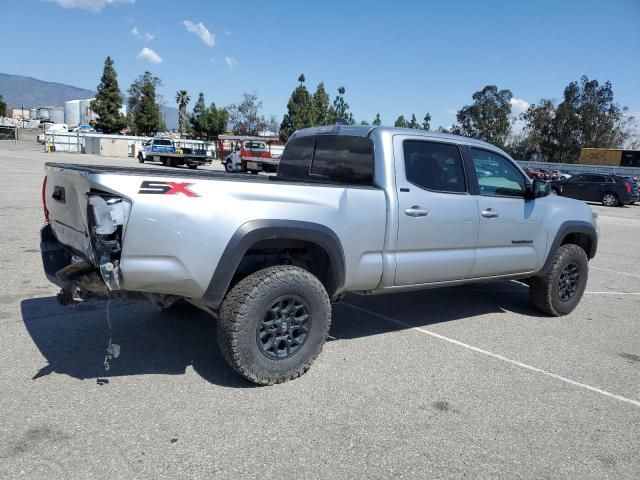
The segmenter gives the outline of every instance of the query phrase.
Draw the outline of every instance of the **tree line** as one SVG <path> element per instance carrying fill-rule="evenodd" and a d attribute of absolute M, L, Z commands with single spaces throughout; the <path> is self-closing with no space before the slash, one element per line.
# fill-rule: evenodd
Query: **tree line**
<path fill-rule="evenodd" d="M 119 86 L 112 58 L 106 58 L 100 83 L 97 88 L 96 96 L 90 107 L 97 117 L 92 123 L 95 128 L 107 133 L 118 133 L 127 128 L 135 135 L 151 136 L 160 131 L 167 129 L 160 110 L 161 99 L 157 93 L 157 88 L 161 86 L 161 80 L 147 71 L 134 80 L 128 89 L 126 101 L 127 109 L 126 116 L 121 112 L 124 96 Z M 262 104 L 255 93 L 244 93 L 241 101 L 220 109 L 213 101 L 208 106 L 203 93 L 199 93 L 191 113 L 186 112 L 191 98 L 186 90 L 178 90 L 175 97 L 178 108 L 178 122 L 180 134 L 195 138 L 211 140 L 226 132 L 230 126 L 233 134 L 254 136 L 269 130 L 277 130 L 277 124 L 274 117 L 268 119 L 261 115 Z"/>
<path fill-rule="evenodd" d="M 558 102 L 545 97 L 519 115 L 512 115 L 512 93 L 509 89 L 500 90 L 496 85 L 488 85 L 473 94 L 472 103 L 461 108 L 456 115 L 457 123 L 447 129 L 440 128 L 441 131 L 467 136 L 483 140 L 503 148 L 516 158 L 567 163 L 577 163 L 582 147 L 603 148 L 636 148 L 640 146 L 640 138 L 635 128 L 635 117 L 628 115 L 628 109 L 615 102 L 612 84 L 608 81 L 601 84 L 596 80 L 583 76 L 577 81 L 570 82 L 564 89 L 562 101 Z M 521 126 L 521 131 L 514 132 L 514 124 Z"/>
<path fill-rule="evenodd" d="M 472 102 L 456 111 L 456 123 L 448 127 L 438 127 L 438 131 L 476 138 L 501 147 L 516 158 L 573 163 L 577 161 L 582 147 L 610 148 L 640 148 L 640 139 L 634 117 L 628 115 L 628 109 L 616 103 L 611 82 L 600 83 L 584 76 L 565 86 L 561 102 L 545 97 L 519 115 L 514 115 L 512 107 L 513 93 L 507 89 L 500 89 L 495 85 L 487 85 L 472 95 Z M 346 89 L 340 85 L 332 102 L 323 82 L 318 83 L 312 94 L 307 88 L 305 75 L 301 74 L 287 104 L 287 112 L 279 125 L 273 115 L 268 119 L 260 113 L 263 105 L 255 93 L 244 93 L 240 102 L 219 108 L 213 101 L 207 105 L 203 92 L 199 94 L 191 112 L 186 112 L 191 99 L 186 89 L 176 92 L 179 130 L 181 135 L 210 140 L 216 138 L 230 129 L 234 134 L 256 136 L 266 131 L 277 132 L 284 142 L 298 129 L 314 126 L 340 124 L 357 125 L 346 98 Z M 161 84 L 160 79 L 147 71 L 135 79 L 127 91 L 127 116 L 120 113 L 124 98 L 119 88 L 112 59 L 107 56 L 100 84 L 91 108 L 98 115 L 93 125 L 106 133 L 116 133 L 128 127 L 136 135 L 151 135 L 165 128 L 156 91 Z M 427 112 L 420 121 L 413 112 L 410 116 L 399 115 L 393 125 L 397 127 L 431 130 L 431 115 Z M 370 124 L 383 125 L 379 112 Z M 368 125 L 366 120 L 358 123 Z"/>
<path fill-rule="evenodd" d="M 332 125 L 338 123 L 350 125 L 357 124 L 345 99 L 346 90 L 344 86 L 340 86 L 332 103 L 323 82 L 318 83 L 313 94 L 310 93 L 305 84 L 306 80 L 305 75 L 301 74 L 298 78 L 298 85 L 293 91 L 287 105 L 287 111 L 280 125 L 279 134 L 282 141 L 286 141 L 296 130 L 313 126 Z M 417 120 L 415 114 L 411 115 L 411 120 L 407 121 L 403 115 L 399 116 L 394 125 L 398 127 L 411 128 L 430 130 L 431 115 L 427 113 L 420 124 Z M 379 112 L 373 121 L 371 125 L 383 125 Z M 358 124 L 369 125 L 368 121 L 364 120 Z"/>

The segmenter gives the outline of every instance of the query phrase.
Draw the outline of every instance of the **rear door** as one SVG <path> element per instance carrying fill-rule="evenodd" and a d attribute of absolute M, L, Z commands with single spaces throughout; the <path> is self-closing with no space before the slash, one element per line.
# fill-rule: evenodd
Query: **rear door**
<path fill-rule="evenodd" d="M 534 271 L 542 265 L 546 248 L 546 232 L 545 223 L 548 199 L 525 200 L 525 191 L 527 183 L 524 176 L 511 160 L 493 151 L 474 147 L 470 149 L 471 157 L 478 183 L 478 212 L 480 221 L 475 263 L 472 272 L 474 278 Z"/>
<path fill-rule="evenodd" d="M 461 150 L 457 144 L 421 139 L 405 135 L 396 135 L 394 139 L 394 149 L 397 196 L 399 209 L 395 285 L 411 285 L 442 281 L 463 279 L 469 276 L 473 267 L 478 233 L 478 209 L 476 197 L 470 195 Z"/>

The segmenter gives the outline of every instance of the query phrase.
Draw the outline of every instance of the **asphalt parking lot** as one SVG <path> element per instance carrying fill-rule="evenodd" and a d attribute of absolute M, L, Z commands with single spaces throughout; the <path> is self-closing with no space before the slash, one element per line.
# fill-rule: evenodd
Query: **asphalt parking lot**
<path fill-rule="evenodd" d="M 55 302 L 56 287 L 47 282 L 41 268 L 38 232 L 42 219 L 40 192 L 44 161 L 137 165 L 136 160 L 42 153 L 39 146 L 0 145 L 0 429 L 0 478 L 130 479 L 135 478 L 591 478 L 640 479 L 640 206 L 609 208 L 593 205 L 600 215 L 601 243 L 592 267 L 586 294 L 578 308 L 566 318 L 541 317 L 529 303 L 527 288 L 516 281 L 376 297 L 350 296 L 335 306 L 330 340 L 311 370 L 298 380 L 271 387 L 255 387 L 230 371 L 218 350 L 213 319 L 190 308 L 170 316 L 140 302 L 112 302 L 110 309 L 114 339 L 122 351 L 107 373 L 102 366 L 107 339 L 106 303 L 61 307 Z"/>

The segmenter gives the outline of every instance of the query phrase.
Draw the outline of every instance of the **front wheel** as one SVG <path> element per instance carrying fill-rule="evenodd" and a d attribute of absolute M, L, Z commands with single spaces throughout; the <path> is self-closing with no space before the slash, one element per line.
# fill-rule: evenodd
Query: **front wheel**
<path fill-rule="evenodd" d="M 196 164 L 190 164 L 189 163 L 188 168 L 194 170 L 198 168 L 198 165 Z"/>
<path fill-rule="evenodd" d="M 138 159 L 139 163 L 143 164 L 145 160 L 143 155 L 141 153 L 139 154 L 138 155 Z"/>
<path fill-rule="evenodd" d="M 327 337 L 331 321 L 331 307 L 329 297 L 322 283 L 310 272 L 294 266 L 282 265 L 260 270 L 243 279 L 228 292 L 221 306 L 217 328 L 219 345 L 225 359 L 234 370 L 247 379 L 260 385 L 270 385 L 297 378 L 306 372 L 321 351 Z"/>
<path fill-rule="evenodd" d="M 610 207 L 614 207 L 618 205 L 619 201 L 616 195 L 612 193 L 609 192 L 602 195 L 601 201 L 604 206 Z"/>
<path fill-rule="evenodd" d="M 555 253 L 550 265 L 542 275 L 528 279 L 530 290 L 530 297 L 534 305 L 543 312 L 553 316 L 562 316 L 568 314 L 575 309 L 584 294 L 588 277 L 588 259 L 586 253 L 580 246 L 572 244 L 566 244 L 559 247 Z"/>
<path fill-rule="evenodd" d="M 232 162 L 230 161 L 228 161 L 224 164 L 226 172 L 230 173 L 234 172 Z"/>

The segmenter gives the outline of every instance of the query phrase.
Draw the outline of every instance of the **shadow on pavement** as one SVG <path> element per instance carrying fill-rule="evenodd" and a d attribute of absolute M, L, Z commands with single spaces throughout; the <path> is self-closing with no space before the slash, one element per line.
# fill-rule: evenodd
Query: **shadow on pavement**
<path fill-rule="evenodd" d="M 121 346 L 120 356 L 112 361 L 110 370 L 106 371 L 103 365 L 108 339 L 108 328 L 106 320 L 106 301 L 62 307 L 57 304 L 55 297 L 25 299 L 21 304 L 22 318 L 31 337 L 48 363 L 33 375 L 34 380 L 52 373 L 65 374 L 78 379 L 98 379 L 99 383 L 107 383 L 110 377 L 146 374 L 183 374 L 190 366 L 207 381 L 226 387 L 245 388 L 255 386 L 240 377 L 227 365 L 218 349 L 214 318 L 186 304 L 172 313 L 160 312 L 146 302 L 112 301 L 110 308 L 113 342 Z M 508 312 L 535 317 L 540 316 L 528 300 L 528 287 L 514 282 L 500 282 L 486 285 L 448 288 L 375 296 L 347 295 L 345 302 L 398 320 L 415 327 L 460 320 L 473 316 Z M 329 340 L 353 339 L 382 334 L 403 329 L 396 324 L 339 304 L 335 308 Z"/>
<path fill-rule="evenodd" d="M 349 295 L 345 298 L 344 303 L 357 306 L 371 312 L 385 316 L 415 327 L 423 327 L 445 322 L 451 322 L 487 314 L 495 314 L 511 312 L 532 317 L 544 317 L 529 301 L 529 290 L 527 286 L 518 282 L 508 281 L 501 281 L 483 284 L 422 290 L 418 291 L 371 296 Z M 392 323 L 374 315 L 362 322 L 363 312 L 338 304 L 334 313 L 339 312 L 337 319 L 335 313 L 330 334 L 336 339 L 350 339 L 386 333 L 403 329 L 396 323 Z"/>
<path fill-rule="evenodd" d="M 106 371 L 103 366 L 108 340 L 108 328 L 106 320 L 106 301 L 63 307 L 58 305 L 55 297 L 25 299 L 21 304 L 22 317 L 25 325 L 34 342 L 48 363 L 33 375 L 36 379 L 54 372 L 80 379 L 98 378 L 98 383 L 107 383 L 110 377 L 146 374 L 183 375 L 189 365 L 208 382 L 227 387 L 244 388 L 256 386 L 238 375 L 228 366 L 218 348 L 216 334 L 215 319 L 187 304 L 171 313 L 161 312 L 146 302 L 112 301 L 110 307 L 113 341 L 121 347 L 120 357 L 112 360 L 110 370 Z"/>

